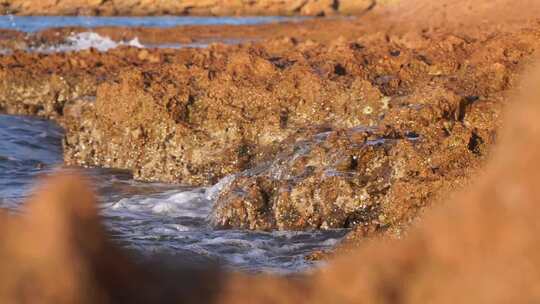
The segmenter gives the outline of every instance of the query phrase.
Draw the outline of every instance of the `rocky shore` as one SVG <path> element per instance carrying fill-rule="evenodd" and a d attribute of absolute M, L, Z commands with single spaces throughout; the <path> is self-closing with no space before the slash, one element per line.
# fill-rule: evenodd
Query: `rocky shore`
<path fill-rule="evenodd" d="M 99 214 L 96 197 L 84 177 L 67 172 L 51 177 L 38 188 L 20 215 L 0 209 L 0 303 L 402 303 L 539 303 L 540 183 L 540 72 L 534 63 L 540 46 L 539 4 L 534 0 L 409 0 L 377 15 L 367 14 L 359 21 L 340 23 L 317 20 L 266 32 L 264 40 L 231 46 L 215 44 L 205 49 L 144 49 L 121 47 L 106 52 L 90 51 L 45 54 L 16 51 L 0 56 L 0 113 L 36 116 L 55 120 L 65 129 L 64 150 L 67 165 L 113 167 L 131 170 L 138 179 L 204 185 L 219 183 L 223 186 L 213 209 L 213 223 L 217 228 L 272 229 L 297 229 L 355 227 L 346 244 L 361 245 L 339 247 L 341 255 L 313 273 L 288 276 L 236 273 L 213 268 L 197 269 L 166 260 L 137 260 L 112 240 Z M 5 46 L 30 42 L 26 36 L 5 31 Z M 42 32 L 45 43 L 58 39 Z M 212 30 L 192 28 L 193 32 L 208 33 Z M 108 6 L 115 1 L 95 1 Z M 170 29 L 147 36 L 175 31 Z"/>
<path fill-rule="evenodd" d="M 226 1 L 218 0 L 161 0 L 157 1 L 147 0 L 140 1 L 120 0 L 41 0 L 37 2 L 30 0 L 5 0 L 0 3 L 0 9 L 4 10 L 6 14 L 31 15 L 103 15 L 107 16 L 122 15 L 199 15 L 203 16 L 214 15 L 218 16 L 231 15 L 296 15 L 317 16 L 341 14 L 361 14 L 376 5 L 376 0 L 262 0 L 251 1 L 243 0 L 230 0 Z"/>
<path fill-rule="evenodd" d="M 303 229 L 356 228 L 361 236 L 387 231 L 397 235 L 415 219 L 419 213 L 449 192 L 466 184 L 490 154 L 491 146 L 495 143 L 508 90 L 515 86 L 516 78 L 530 62 L 540 43 L 538 23 L 523 21 L 495 29 L 484 23 L 464 28 L 425 26 L 405 30 L 390 22 L 376 22 L 380 17 L 370 15 L 365 17 L 370 23 L 317 20 L 302 24 L 276 25 L 277 31 L 268 31 L 264 40 L 233 46 L 215 44 L 205 49 L 158 50 L 121 47 L 104 53 L 93 50 L 72 53 L 44 54 L 18 52 L 0 57 L 0 111 L 5 113 L 35 115 L 57 120 L 65 129 L 64 156 L 66 165 L 109 167 L 131 170 L 137 179 L 208 186 L 228 177 L 214 207 L 213 222 L 216 227 L 267 230 L 277 229 L 298 230 Z M 408 19 L 405 15 L 396 15 L 396 22 Z M 283 36 L 287 27 L 295 33 Z"/>
<path fill-rule="evenodd" d="M 422 222 L 401 240 L 363 242 L 362 246 L 330 262 L 328 266 L 309 274 L 292 276 L 258 275 L 228 272 L 214 268 L 200 269 L 168 264 L 164 259 L 135 263 L 131 256 L 111 242 L 99 217 L 95 198 L 84 178 L 76 175 L 66 175 L 49 178 L 28 203 L 24 214 L 17 216 L 0 209 L 0 302 L 11 303 L 250 303 L 263 301 L 267 303 L 357 303 L 365 301 L 371 303 L 447 303 L 452 302 L 469 303 L 536 302 L 540 260 L 538 249 L 540 230 L 538 223 L 540 169 L 538 165 L 540 140 L 538 117 L 540 113 L 538 84 L 540 80 L 538 71 L 520 93 L 506 122 L 500 145 L 487 169 L 465 191 L 447 200 L 445 205 L 429 211 Z"/>

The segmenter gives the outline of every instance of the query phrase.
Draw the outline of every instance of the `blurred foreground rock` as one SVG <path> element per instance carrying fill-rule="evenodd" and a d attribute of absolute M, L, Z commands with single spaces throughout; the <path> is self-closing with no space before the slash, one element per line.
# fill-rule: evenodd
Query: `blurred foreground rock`
<path fill-rule="evenodd" d="M 0 209 L 0 303 L 178 303 L 178 299 L 182 299 L 181 303 L 208 303 L 220 277 L 210 266 L 207 270 L 194 272 L 188 267 L 182 272 L 175 273 L 170 271 L 171 267 L 162 260 L 158 263 L 134 262 L 130 255 L 118 248 L 109 240 L 98 215 L 97 204 L 88 184 L 82 176 L 66 173 L 47 180 L 28 203 L 24 215 L 7 215 Z M 208 282 L 203 287 L 199 282 Z"/>

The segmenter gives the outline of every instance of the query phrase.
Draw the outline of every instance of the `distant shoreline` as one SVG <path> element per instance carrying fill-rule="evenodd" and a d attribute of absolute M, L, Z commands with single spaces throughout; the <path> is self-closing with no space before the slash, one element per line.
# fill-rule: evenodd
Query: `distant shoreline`
<path fill-rule="evenodd" d="M 280 15 L 289 16 L 317 16 L 340 15 L 354 15 L 363 13 L 376 5 L 377 0 L 343 0 L 339 1 L 325 0 L 289 1 L 265 0 L 253 1 L 242 3 L 231 1 L 227 2 L 216 0 L 211 1 L 167 0 L 155 1 L 151 3 L 147 1 L 141 1 L 134 4 L 132 1 L 121 0 L 105 1 L 85 0 L 76 2 L 65 0 L 54 1 L 46 0 L 41 1 L 25 0 L 8 0 L 2 3 L 3 14 L 28 15 L 84 15 L 107 16 L 148 16 L 171 15 L 194 16 L 245 16 L 249 15 L 258 16 Z"/>

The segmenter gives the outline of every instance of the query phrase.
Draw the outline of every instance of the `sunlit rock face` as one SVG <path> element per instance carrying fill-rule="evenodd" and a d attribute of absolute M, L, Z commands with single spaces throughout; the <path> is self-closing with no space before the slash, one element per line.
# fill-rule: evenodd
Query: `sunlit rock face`
<path fill-rule="evenodd" d="M 91 165 L 123 165 L 136 171 L 141 178 L 157 177 L 176 181 L 196 175 L 200 184 L 233 173 L 219 196 L 215 211 L 216 226 L 258 229 L 309 227 L 325 228 L 357 222 L 353 235 L 364 235 L 363 226 L 375 225 L 378 230 L 410 223 L 424 209 L 425 215 L 399 240 L 361 238 L 361 247 L 310 276 L 256 276 L 213 271 L 193 271 L 175 268 L 161 260 L 151 265 L 136 263 L 109 241 L 98 217 L 92 194 L 76 175 L 56 179 L 36 194 L 23 215 L 0 214 L 0 303 L 256 303 L 263 301 L 270 303 L 517 303 L 538 302 L 539 259 L 540 141 L 538 78 L 533 78 L 525 96 L 512 104 L 507 126 L 498 132 L 503 105 L 509 104 L 508 89 L 516 87 L 518 74 L 531 65 L 532 54 L 538 49 L 538 22 L 520 25 L 499 23 L 497 28 L 471 29 L 469 25 L 454 30 L 421 28 L 407 36 L 394 37 L 387 32 L 369 41 L 339 41 L 333 46 L 291 42 L 279 50 L 250 49 L 252 57 L 246 60 L 245 49 L 223 48 L 224 52 L 187 52 L 178 57 L 162 57 L 171 66 L 135 68 L 110 75 L 105 71 L 99 75 L 98 98 L 79 98 L 51 107 L 32 104 L 32 98 L 2 99 L 2 109 L 60 118 L 67 130 L 66 147 L 83 155 L 67 154 L 76 163 Z M 39 84 L 70 59 L 81 59 L 102 70 L 105 62 L 139 63 L 128 50 L 110 55 L 90 54 L 90 58 L 59 56 L 35 57 L 23 54 L 1 57 L 3 86 L 16 79 Z M 422 8 L 423 13 L 413 14 L 417 20 L 440 13 L 458 23 L 463 20 L 461 13 L 487 6 L 491 22 L 510 14 L 505 8 L 511 7 L 529 14 L 537 9 L 535 1 L 420 1 L 406 1 Z M 168 155 L 160 144 L 174 142 L 173 151 L 182 144 L 163 136 L 172 125 L 179 134 L 203 147 L 199 155 L 162 162 Z M 231 154 L 219 148 L 233 139 L 221 136 L 213 146 L 206 131 L 224 130 L 225 115 L 238 138 L 262 139 L 253 146 L 235 141 Z M 290 68 L 290 82 L 272 82 L 276 87 L 266 87 L 269 79 Z M 365 216 L 357 211 L 362 202 L 382 194 Z M 287 101 L 297 101 L 298 111 L 282 111 L 278 92 Z M 218 94 L 208 97 L 193 95 L 191 104 L 185 88 Z M 214 162 L 205 169 L 193 170 L 186 163 L 200 165 L 209 155 Z M 209 70 L 204 65 L 217 56 L 218 72 Z M 200 130 L 211 115 L 219 117 L 211 128 Z M 429 210 L 439 191 L 445 204 Z M 498 140 L 500 146 L 492 153 L 489 147 Z M 440 3 L 453 5 L 460 10 L 445 9 Z M 232 67 L 224 63 L 237 53 Z M 288 53 L 291 48 L 303 49 L 298 53 Z M 220 79 L 213 84 L 206 83 L 205 79 Z M 277 94 L 261 98 L 268 90 Z M 329 124 L 319 130 L 313 125 Z M 477 169 L 491 159 L 481 172 Z M 174 62 L 180 58 L 191 64 Z M 325 120 L 330 112 L 335 119 Z"/>
<path fill-rule="evenodd" d="M 475 34 L 478 40 L 466 40 L 440 31 L 431 38 L 408 37 L 390 43 L 382 36 L 373 33 L 365 42 L 340 39 L 327 43 L 283 39 L 237 46 L 216 45 L 203 50 L 151 51 L 127 47 L 106 52 L 88 51 L 70 54 L 18 54 L 1 58 L 0 107 L 8 113 L 29 114 L 57 119 L 65 130 L 64 159 L 67 164 L 128 169 L 137 179 L 197 185 L 210 185 L 229 175 L 237 175 L 236 188 L 259 197 L 248 217 L 237 202 L 243 198 L 223 195 L 216 207 L 214 221 L 220 227 L 262 229 L 292 229 L 349 227 L 360 224 L 383 229 L 408 223 L 443 190 L 453 189 L 465 183 L 467 176 L 485 160 L 496 137 L 506 93 L 538 44 L 534 27 L 516 29 L 513 36 L 495 32 L 488 48 L 481 47 L 484 30 Z M 306 132 L 320 126 L 337 134 L 317 143 L 317 134 L 327 131 Z M 366 171 L 374 162 L 388 168 L 376 173 Z M 254 169 L 270 172 L 278 168 L 288 174 L 252 173 Z M 298 159 L 293 157 L 303 149 L 302 136 L 308 151 Z M 331 150 L 340 152 L 346 160 L 340 164 Z M 491 52 L 496 47 L 510 48 L 513 52 Z M 141 60 L 154 54 L 160 63 Z M 370 196 L 369 209 L 360 200 Z M 345 146 L 349 139 L 358 146 Z M 358 164 L 346 169 L 347 161 Z M 358 133 L 351 140 L 346 133 Z M 324 192 L 311 194 L 311 189 Z"/>
<path fill-rule="evenodd" d="M 509 116 L 507 128 L 503 132 L 501 145 L 484 172 L 465 190 L 435 210 L 431 210 L 420 224 L 401 240 L 375 240 L 332 262 L 322 271 L 301 277 L 234 274 L 208 270 L 197 270 L 171 267 L 163 261 L 151 264 L 134 264 L 129 257 L 110 243 L 100 223 L 93 195 L 81 176 L 71 174 L 53 178 L 41 187 L 28 204 L 24 215 L 10 215 L 0 211 L 0 302 L 11 303 L 252 303 L 259 299 L 274 303 L 327 303 L 331 301 L 354 303 L 365 300 L 370 302 L 393 303 L 397 297 L 405 303 L 419 303 L 429 299 L 437 303 L 449 303 L 457 298 L 461 303 L 497 302 L 501 297 L 512 302 L 527 302 L 537 300 L 538 267 L 530 267 L 540 264 L 538 250 L 540 228 L 538 224 L 540 171 L 538 167 L 540 137 L 537 117 L 540 113 L 538 98 L 538 78 L 534 78 L 534 87 L 514 109 Z M 456 287 L 467 293 L 455 294 Z"/>
<path fill-rule="evenodd" d="M 397 139 L 388 139 L 379 137 L 367 128 L 358 128 L 343 130 L 318 130 L 309 134 L 290 139 L 274 160 L 255 168 L 236 175 L 233 181 L 223 189 L 214 207 L 213 222 L 216 226 L 224 228 L 273 229 L 292 230 L 310 228 L 321 229 L 353 227 L 358 224 L 371 225 L 378 225 L 381 214 L 380 202 L 394 180 L 400 177 L 401 166 L 392 166 L 392 160 L 386 157 L 394 146 Z"/>
<path fill-rule="evenodd" d="M 63 0 L 57 1 L 45 0 L 37 2 L 29 0 L 8 0 L 3 4 L 7 13 L 25 15 L 157 15 L 199 15 L 203 16 L 214 15 L 295 15 L 317 16 L 341 14 L 354 14 L 361 13 L 371 8 L 377 2 L 373 0 L 315 0 L 299 1 L 277 0 L 237 1 L 227 1 L 211 0 L 207 1 L 191 0 L 162 0 L 158 2 L 148 0 L 135 2 L 127 0 L 104 1 L 100 0 Z"/>

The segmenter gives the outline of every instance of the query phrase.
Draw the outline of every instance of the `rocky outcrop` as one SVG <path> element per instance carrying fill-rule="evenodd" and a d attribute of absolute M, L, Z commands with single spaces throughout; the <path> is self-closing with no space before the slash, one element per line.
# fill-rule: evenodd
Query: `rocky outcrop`
<path fill-rule="evenodd" d="M 433 33 L 433 38 L 396 37 L 391 42 L 376 34 L 354 41 L 339 39 L 327 44 L 278 39 L 238 46 L 215 45 L 203 50 L 159 51 L 120 49 L 105 53 L 92 52 L 43 55 L 17 53 L 3 58 L 2 109 L 8 113 L 35 114 L 58 119 L 66 130 L 64 150 L 66 163 L 72 165 L 111 167 L 131 170 L 138 179 L 201 185 L 214 184 L 227 175 L 237 174 L 233 183 L 223 191 L 216 205 L 214 221 L 217 226 L 270 229 L 338 228 L 358 225 L 379 229 L 398 229 L 410 221 L 443 190 L 459 187 L 488 154 L 488 147 L 494 142 L 505 91 L 509 88 L 522 63 L 537 46 L 533 27 L 508 34 L 503 32 L 493 35 L 489 43 L 483 43 L 481 31 L 475 39 L 467 40 L 442 33 Z M 333 134 L 324 140 L 317 136 L 325 130 Z M 380 140 L 385 144 L 369 145 Z M 501 48 L 509 51 L 491 52 Z"/>
<path fill-rule="evenodd" d="M 296 15 L 315 16 L 341 14 L 359 14 L 369 9 L 375 4 L 375 0 L 296 0 L 290 1 L 284 0 L 230 1 L 208 0 L 166 0 L 152 1 L 146 0 L 140 1 L 118 0 L 42 0 L 37 2 L 30 0 L 3 0 L 0 4 L 6 14 L 33 15 L 165 15 L 214 15 L 218 16 L 229 15 Z"/>
<path fill-rule="evenodd" d="M 518 66 L 505 59 L 510 53 L 495 56 L 479 65 L 473 63 L 484 50 L 454 37 L 446 37 L 446 51 L 432 47 L 408 49 L 400 45 L 365 48 L 358 42 L 337 41 L 330 45 L 301 43 L 290 51 L 284 50 L 291 41 L 276 41 L 269 44 L 210 49 L 186 54 L 183 63 L 122 71 L 116 79 L 98 86 L 96 103 L 88 103 L 79 116 L 65 116 L 67 130 L 65 154 L 66 163 L 132 169 L 137 178 L 194 184 L 211 184 L 228 175 L 242 172 L 217 200 L 214 222 L 221 227 L 241 227 L 253 229 L 276 229 L 333 228 L 366 225 L 384 229 L 408 222 L 442 189 L 460 186 L 471 170 L 479 165 L 488 153 L 487 147 L 494 141 L 502 105 L 503 92 L 509 87 Z M 523 32 L 522 36 L 499 36 L 492 45 L 504 44 L 525 55 L 535 45 L 521 48 L 515 43 L 529 39 L 530 32 Z M 298 130 L 323 125 L 336 134 L 317 144 L 316 133 L 298 136 Z M 346 134 L 359 127 L 372 127 L 379 131 L 371 135 L 359 135 L 356 148 L 343 144 L 352 140 Z M 315 148 L 299 158 L 294 148 L 302 150 L 301 140 Z M 372 140 L 388 140 L 386 144 L 363 147 L 363 136 Z M 359 198 L 367 194 L 371 198 L 369 209 Z M 281 171 L 283 175 L 274 176 L 274 170 Z M 354 157 L 361 159 L 355 168 Z M 339 165 L 337 155 L 344 156 Z"/>
<path fill-rule="evenodd" d="M 291 230 L 309 228 L 322 229 L 352 227 L 359 224 L 368 225 L 376 225 L 382 222 L 381 202 L 391 185 L 406 175 L 404 168 L 388 156 L 400 141 L 410 140 L 385 137 L 367 128 L 339 130 L 325 129 L 309 132 L 307 136 L 296 135 L 282 143 L 283 150 L 272 160 L 265 164 L 238 174 L 221 192 L 213 212 L 214 225 L 221 228 L 230 228 L 237 227 L 262 230 L 275 229 Z"/>
<path fill-rule="evenodd" d="M 362 240 L 359 248 L 349 249 L 348 255 L 339 257 L 327 267 L 315 275 L 311 282 L 263 277 L 257 279 L 241 277 L 227 284 L 227 296 L 221 303 L 235 303 L 237 299 L 242 299 L 249 303 L 263 297 L 270 302 L 281 303 L 362 303 L 421 303 L 427 301 L 435 303 L 449 303 L 455 301 L 462 303 L 495 302 L 503 301 L 520 302 L 535 301 L 538 297 L 536 290 L 537 279 L 540 275 L 532 265 L 540 265 L 540 257 L 535 250 L 539 240 L 540 227 L 537 223 L 540 193 L 540 168 L 537 161 L 540 157 L 540 126 L 536 117 L 540 115 L 539 90 L 540 81 L 537 74 L 530 83 L 524 96 L 510 108 L 510 114 L 497 152 L 485 171 L 461 193 L 450 195 L 445 199 L 445 205 L 429 211 L 417 227 L 401 239 L 392 241 L 376 239 L 369 242 Z"/>
<path fill-rule="evenodd" d="M 7 76 L 5 72 L 0 77 L 0 90 L 4 90 L 0 100 L 0 109 L 4 112 L 12 114 L 26 114 L 40 116 L 50 118 L 57 118 L 63 115 L 64 106 L 66 102 L 86 96 L 93 96 L 95 93 L 95 83 L 88 78 L 80 78 L 66 79 L 57 75 L 51 75 L 50 77 L 34 78 L 30 75 L 26 74 L 19 78 Z"/>
<path fill-rule="evenodd" d="M 294 64 L 285 58 L 274 58 L 269 54 L 261 56 L 266 50 L 258 47 L 241 47 L 231 53 L 226 49 L 213 49 L 189 53 L 192 57 L 185 62 L 143 71 L 136 69 L 123 71 L 115 82 L 105 83 L 98 87 L 96 102 L 88 105 L 93 109 L 72 120 L 67 116 L 66 162 L 70 163 L 134 169 L 137 178 L 194 184 L 212 184 L 227 175 L 247 169 L 267 158 L 272 157 L 277 146 L 299 127 L 339 120 L 338 125 L 350 127 L 369 123 L 383 105 L 379 100 L 383 97 L 369 82 L 358 79 L 351 90 L 334 71 L 334 64 L 330 64 L 321 71 L 314 71 L 306 60 L 298 58 Z M 365 114 L 363 108 L 372 103 L 373 113 Z M 89 126 L 80 125 L 80 121 L 88 121 Z M 213 70 L 201 68 L 208 63 Z M 124 153 L 129 146 L 129 157 Z M 351 104 L 350 99 L 361 101 Z M 327 77 L 335 78 L 328 82 Z"/>
<path fill-rule="evenodd" d="M 367 231 L 380 231 L 390 228 L 396 232 L 415 218 L 416 212 L 431 201 L 442 191 L 460 186 L 487 153 L 487 147 L 492 143 L 496 126 L 493 121 L 487 124 L 475 122 L 467 127 L 455 120 L 465 99 L 437 90 L 430 92 L 432 97 L 444 101 L 440 106 L 416 103 L 418 96 L 412 96 L 386 110 L 380 126 L 376 127 L 358 127 L 346 129 L 321 128 L 295 134 L 281 143 L 279 151 L 272 160 L 256 167 L 235 175 L 223 189 L 217 199 L 212 216 L 213 224 L 221 228 L 239 228 L 262 230 L 279 229 L 283 230 L 348 228 L 359 227 Z M 485 109 L 489 107 L 493 115 L 498 115 L 501 106 L 480 101 L 463 115 L 467 124 L 485 114 Z M 390 123 L 397 120 L 406 122 L 400 126 Z M 434 88 L 424 87 L 424 91 L 428 92 Z M 445 108 L 448 112 L 441 111 L 441 107 Z"/>
<path fill-rule="evenodd" d="M 139 58 L 139 49 L 133 49 L 114 50 L 106 54 L 93 49 L 78 52 L 75 57 L 65 53 L 47 54 L 16 52 L 8 56 L 1 56 L 0 79 L 0 111 L 8 114 L 31 115 L 60 120 L 64 117 L 64 107 L 79 100 L 95 100 L 97 85 L 108 78 L 117 74 L 119 70 L 131 65 L 148 62 L 148 58 Z"/>
<path fill-rule="evenodd" d="M 538 165 L 540 140 L 538 117 L 540 113 L 538 78 L 534 78 L 529 90 L 512 111 L 499 148 L 487 170 L 461 194 L 451 196 L 444 206 L 429 211 L 425 219 L 401 240 L 363 242 L 361 247 L 331 261 L 325 268 L 303 276 L 237 274 L 214 270 L 199 270 L 167 265 L 162 259 L 151 264 L 136 262 L 110 241 L 99 219 L 95 200 L 80 176 L 69 175 L 55 178 L 42 187 L 27 206 L 24 214 L 17 216 L 0 211 L 0 301 L 6 303 L 189 303 L 253 303 L 263 300 L 269 303 L 357 303 L 362 302 L 401 303 L 449 303 L 457 300 L 461 303 L 497 302 L 501 300 L 513 302 L 535 302 L 537 298 L 538 267 L 530 267 L 540 263 L 537 247 L 539 243 L 540 227 L 538 223 L 540 169 Z"/>
<path fill-rule="evenodd" d="M 454 30 L 424 29 L 397 34 L 390 29 L 369 32 L 360 24 L 352 24 L 362 35 L 356 39 L 348 26 L 338 23 L 323 32 L 348 30 L 343 37 L 319 42 L 303 38 L 278 38 L 236 46 L 214 45 L 206 49 L 156 50 L 121 48 L 105 53 L 91 51 L 67 54 L 16 54 L 0 57 L 1 89 L 0 106 L 7 113 L 34 114 L 57 119 L 66 129 L 64 148 L 66 164 L 73 165 L 111 167 L 131 170 L 138 179 L 200 185 L 212 184 L 229 175 L 236 177 L 224 190 L 215 205 L 214 222 L 219 227 L 241 227 L 253 229 L 294 229 L 362 226 L 369 230 L 399 230 L 414 219 L 417 213 L 444 193 L 465 183 L 471 172 L 482 164 L 495 140 L 506 93 L 514 84 L 514 79 L 538 48 L 538 26 L 533 22 L 494 31 L 484 27 L 467 27 L 465 36 L 457 35 Z M 328 138 L 319 138 L 323 132 L 330 132 Z"/>
<path fill-rule="evenodd" d="M 501 108 L 508 103 L 507 89 L 517 86 L 515 80 L 538 48 L 538 27 L 537 23 L 517 30 L 501 31 L 497 28 L 475 35 L 458 35 L 454 32 L 424 31 L 404 37 L 390 36 L 337 43 L 339 52 L 330 52 L 328 46 L 302 44 L 294 45 L 298 53 L 269 48 L 268 52 L 250 53 L 254 58 L 268 61 L 285 70 L 306 63 L 320 82 L 329 84 L 337 78 L 352 88 L 356 78 L 375 92 L 368 105 L 360 101 L 364 116 L 359 128 L 338 124 L 349 117 L 344 114 L 322 126 L 307 126 L 293 129 L 272 149 L 264 149 L 250 170 L 237 175 L 225 189 L 219 205 L 234 215 L 226 222 L 247 227 L 265 224 L 266 218 L 258 216 L 257 210 L 269 210 L 267 219 L 275 222 L 274 210 L 258 203 L 275 202 L 276 195 L 269 183 L 302 194 L 309 192 L 328 195 L 324 205 L 336 206 L 335 202 L 344 201 L 343 207 L 351 206 L 352 191 L 360 195 L 389 181 L 391 185 L 387 190 L 376 188 L 383 196 L 376 212 L 367 218 L 385 222 L 387 214 L 401 214 L 403 219 L 409 219 L 424 206 L 462 181 L 467 185 L 465 192 L 446 196 L 444 205 L 426 212 L 424 219 L 399 240 L 362 240 L 362 247 L 330 263 L 325 269 L 305 276 L 250 275 L 173 269 L 163 263 L 138 265 L 107 239 L 107 235 L 100 223 L 93 196 L 79 176 L 64 176 L 48 184 L 35 195 L 23 214 L 15 215 L 0 211 L 0 300 L 4 303 L 256 303 L 262 301 L 270 303 L 462 303 L 537 302 L 540 258 L 538 251 L 540 228 L 538 224 L 540 167 L 539 82 L 538 74 L 524 90 L 524 97 L 512 105 L 503 134 L 498 136 Z M 152 73 L 157 67 L 133 59 L 126 50 L 125 56 L 117 58 L 110 54 L 96 56 L 99 61 L 83 60 L 90 69 L 110 69 L 106 74 L 80 73 L 69 68 L 68 60 L 82 60 L 81 55 L 39 57 L 21 54 L 0 58 L 3 79 L 28 79 L 27 89 L 37 79 L 57 74 L 96 78 L 100 99 L 62 102 L 62 111 L 47 112 L 16 106 L 20 101 L 2 100 L 2 110 L 56 117 L 72 132 L 89 133 L 85 127 L 108 126 L 112 135 L 123 136 L 120 131 L 148 113 L 147 124 L 172 124 L 161 111 L 169 86 L 174 87 L 173 68 L 161 78 Z M 181 87 L 191 87 L 205 72 L 210 80 L 228 74 L 258 97 L 263 93 L 249 69 L 224 71 L 217 58 L 244 52 L 242 48 L 218 48 L 209 53 L 179 52 L 178 58 L 160 54 L 163 65 L 174 65 L 185 74 L 189 69 L 203 71 Z M 468 172 L 483 161 L 495 140 L 500 142 L 484 172 L 469 179 Z M 339 192 L 327 191 L 322 172 L 337 172 Z M 119 64 L 132 59 L 140 67 L 121 72 L 107 58 L 116 58 Z M 347 54 L 345 46 L 355 55 L 346 62 L 361 62 L 359 70 L 336 60 L 339 54 Z M 257 209 L 240 201 L 230 204 L 238 192 Z M 246 95 L 219 95 L 231 103 Z M 305 189 L 293 182 L 306 183 L 311 178 L 318 180 Z M 133 121 L 113 123 L 115 117 L 129 118 L 135 114 Z M 305 111 L 306 122 L 321 113 Z M 131 150 L 144 148 L 142 142 L 131 142 Z M 304 210 L 314 206 L 292 198 Z M 294 225 L 301 222 L 295 217 L 282 223 Z M 104 147 L 89 141 L 90 146 L 98 151 Z M 302 86 L 281 90 L 292 94 Z M 355 234 L 364 235 L 362 221 Z M 178 117 L 184 117 L 181 110 L 170 110 Z M 331 223 L 331 213 L 325 213 L 325 222 Z M 286 126 L 288 114 L 278 121 Z M 360 176 L 349 181 L 340 176 Z M 177 122 L 191 127 L 190 120 Z M 240 208 L 249 208 L 244 218 Z M 257 125 L 255 120 L 241 126 Z M 161 84 L 164 89 L 148 89 Z M 23 78 L 24 72 L 35 77 Z M 486 5 L 494 2 L 474 1 Z M 353 158 L 365 157 L 360 163 Z"/>

